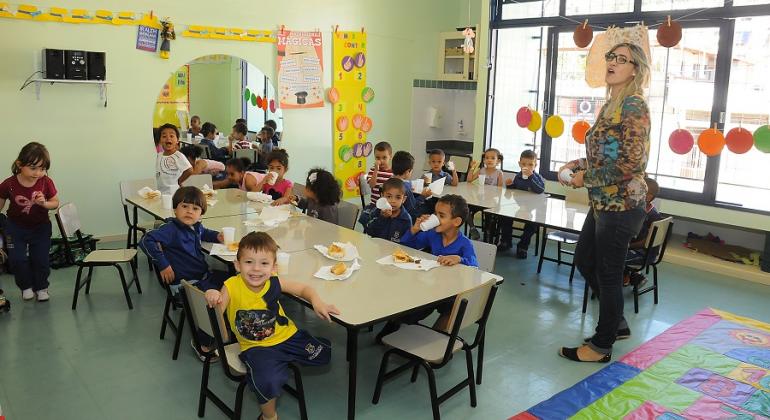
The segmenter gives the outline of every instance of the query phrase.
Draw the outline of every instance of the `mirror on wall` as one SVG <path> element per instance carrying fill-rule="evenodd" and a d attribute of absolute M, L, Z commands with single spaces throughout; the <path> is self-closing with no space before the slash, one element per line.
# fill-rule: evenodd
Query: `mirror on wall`
<path fill-rule="evenodd" d="M 180 130 L 180 147 L 187 143 L 199 143 L 203 135 L 200 130 L 206 122 L 212 124 L 217 128 L 213 139 L 217 147 L 227 148 L 229 138 L 237 119 L 245 119 L 247 128 L 246 140 L 253 143 L 253 148 L 259 151 L 260 145 L 258 138 L 267 121 L 273 121 L 275 125 L 275 132 L 272 138 L 274 145 L 278 145 L 283 128 L 282 112 L 277 106 L 274 85 L 258 67 L 238 57 L 222 54 L 199 57 L 180 67 L 170 75 L 161 88 L 154 106 L 153 123 L 155 133 L 156 149 L 158 144 L 157 127 L 167 123 L 175 124 Z"/>

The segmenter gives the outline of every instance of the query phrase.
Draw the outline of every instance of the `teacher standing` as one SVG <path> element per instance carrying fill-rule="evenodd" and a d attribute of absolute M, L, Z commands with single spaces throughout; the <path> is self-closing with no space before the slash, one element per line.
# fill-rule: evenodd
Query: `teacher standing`
<path fill-rule="evenodd" d="M 612 347 L 616 339 L 629 338 L 631 333 L 623 314 L 624 300 L 622 289 L 625 260 L 630 240 L 639 233 L 645 216 L 644 208 L 647 189 L 644 179 L 649 153 L 649 137 L 650 123 L 649 110 L 643 96 L 643 89 L 649 78 L 650 71 L 646 55 L 639 46 L 628 43 L 622 43 L 613 47 L 606 55 L 607 70 L 605 78 L 608 88 L 608 101 L 602 108 L 595 123 L 586 136 L 586 158 L 572 161 L 563 166 L 560 171 L 567 168 L 576 171 L 569 185 L 576 188 L 585 186 L 588 190 L 591 208 L 584 223 L 574 255 L 576 266 L 599 298 L 600 312 L 595 334 L 582 347 L 562 347 L 559 352 L 562 357 L 579 362 L 608 362 L 611 358 Z"/>

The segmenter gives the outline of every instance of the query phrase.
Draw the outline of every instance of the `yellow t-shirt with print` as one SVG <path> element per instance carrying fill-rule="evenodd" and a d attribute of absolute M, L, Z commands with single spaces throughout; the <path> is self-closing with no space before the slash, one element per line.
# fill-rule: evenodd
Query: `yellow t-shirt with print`
<path fill-rule="evenodd" d="M 281 297 L 281 291 L 280 282 L 277 277 L 271 277 L 263 286 L 262 290 L 256 293 L 249 289 L 241 276 L 237 275 L 230 278 L 224 283 L 229 295 L 229 303 L 227 309 L 228 322 L 240 345 L 242 352 L 254 347 L 268 347 L 277 345 L 291 338 L 297 331 L 295 324 L 287 317 L 278 299 Z"/>

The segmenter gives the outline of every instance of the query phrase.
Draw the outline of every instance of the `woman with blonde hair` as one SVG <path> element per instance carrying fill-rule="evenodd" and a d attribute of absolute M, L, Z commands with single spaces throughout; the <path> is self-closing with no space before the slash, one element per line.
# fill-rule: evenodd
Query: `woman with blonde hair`
<path fill-rule="evenodd" d="M 562 357 L 579 362 L 608 362 L 611 358 L 612 346 L 616 340 L 630 337 L 630 330 L 623 314 L 624 301 L 622 291 L 624 263 L 630 240 L 640 231 L 645 215 L 644 208 L 647 189 L 644 179 L 649 152 L 649 140 L 650 120 L 648 107 L 643 96 L 643 89 L 649 80 L 650 70 L 646 55 L 638 45 L 622 43 L 614 46 L 605 56 L 607 65 L 606 79 L 608 99 L 586 136 L 586 158 L 572 161 L 561 167 L 559 172 L 567 168 L 575 172 L 570 182 L 561 182 L 574 188 L 587 187 L 591 207 L 580 234 L 574 257 L 577 268 L 599 298 L 600 312 L 595 334 L 580 347 L 563 347 L 558 351 Z"/>

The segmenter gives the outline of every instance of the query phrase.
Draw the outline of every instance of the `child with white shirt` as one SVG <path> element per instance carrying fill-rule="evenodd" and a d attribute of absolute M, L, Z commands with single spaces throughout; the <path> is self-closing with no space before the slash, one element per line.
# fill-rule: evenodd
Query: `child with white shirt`
<path fill-rule="evenodd" d="M 192 174 L 192 166 L 184 154 L 179 151 L 179 132 L 177 127 L 172 124 L 168 123 L 160 126 L 160 144 L 162 148 L 162 152 L 158 153 L 156 159 L 156 179 L 159 191 L 165 194 L 173 193 L 181 184 L 185 180 Z"/>

